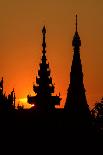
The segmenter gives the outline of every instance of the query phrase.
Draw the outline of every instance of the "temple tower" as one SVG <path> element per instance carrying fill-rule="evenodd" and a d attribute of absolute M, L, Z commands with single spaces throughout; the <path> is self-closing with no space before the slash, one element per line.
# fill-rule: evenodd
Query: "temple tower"
<path fill-rule="evenodd" d="M 65 107 L 64 107 L 66 111 L 70 114 L 71 117 L 76 117 L 74 116 L 78 117 L 77 116 L 84 119 L 85 118 L 89 117 L 90 115 L 89 107 L 87 103 L 85 92 L 85 90 L 83 82 L 83 77 L 82 66 L 80 56 L 80 51 L 81 41 L 78 33 L 77 26 L 77 14 L 76 17 L 76 29 L 73 39 L 72 43 L 73 49 L 73 57 L 71 69 L 70 76 L 70 82 L 69 87 L 67 92 L 67 96 L 66 100 Z"/>
<path fill-rule="evenodd" d="M 55 105 L 59 105 L 60 104 L 60 100 L 61 100 L 59 96 L 52 96 L 52 93 L 54 93 L 54 86 L 52 82 L 52 79 L 50 75 L 49 63 L 47 63 L 46 52 L 46 40 L 45 42 L 46 36 L 46 30 L 45 25 L 42 30 L 43 38 L 42 49 L 43 47 L 42 52 L 42 57 L 40 65 L 40 69 L 38 71 L 38 76 L 36 76 L 36 83 L 37 84 L 33 85 L 33 89 L 36 94 L 36 96 L 28 96 L 28 103 L 33 104 L 35 105 L 36 109 L 37 109 L 44 111 L 49 111 L 55 109 Z"/>

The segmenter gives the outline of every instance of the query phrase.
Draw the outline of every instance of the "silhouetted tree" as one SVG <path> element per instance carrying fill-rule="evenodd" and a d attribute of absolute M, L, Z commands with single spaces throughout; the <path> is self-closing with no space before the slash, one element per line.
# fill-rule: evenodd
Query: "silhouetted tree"
<path fill-rule="evenodd" d="M 91 112 L 93 119 L 94 124 L 96 127 L 98 131 L 103 133 L 103 97 L 100 102 L 96 102 L 95 106 L 94 107 L 91 111 Z"/>

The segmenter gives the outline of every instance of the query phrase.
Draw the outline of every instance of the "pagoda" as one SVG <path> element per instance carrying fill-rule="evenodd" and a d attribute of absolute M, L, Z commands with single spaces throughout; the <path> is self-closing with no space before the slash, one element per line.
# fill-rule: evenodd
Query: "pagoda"
<path fill-rule="evenodd" d="M 36 85 L 33 85 L 33 90 L 36 94 L 36 96 L 32 96 L 28 95 L 27 100 L 28 98 L 28 103 L 32 105 L 36 105 L 34 106 L 37 110 L 44 111 L 50 111 L 55 109 L 55 105 L 60 105 L 60 101 L 61 99 L 59 94 L 59 96 L 55 95 L 57 96 L 52 96 L 52 93 L 54 93 L 54 85 L 52 83 L 52 77 L 51 79 L 50 74 L 49 63 L 47 63 L 46 52 L 46 40 L 45 42 L 46 34 L 46 30 L 45 25 L 42 30 L 43 38 L 42 49 L 43 47 L 42 52 L 42 57 L 40 65 L 40 69 L 38 71 L 38 76 L 36 76 Z"/>
<path fill-rule="evenodd" d="M 80 50 L 81 42 L 77 29 L 77 14 L 76 16 L 76 29 L 73 39 L 72 43 L 73 49 L 73 59 L 71 69 L 70 76 L 70 80 L 69 89 L 68 87 L 66 102 L 64 107 L 65 111 L 67 111 L 70 115 L 72 117 L 76 117 L 74 116 L 84 119 L 84 118 L 86 119 L 90 117 L 90 112 L 89 107 L 87 103 L 85 92 L 85 90 L 83 82 L 83 77 L 82 66 L 80 56 Z"/>
<path fill-rule="evenodd" d="M 9 95 L 7 96 L 5 95 L 4 90 L 4 81 L 2 76 L 2 79 L 0 81 L 0 110 L 11 110 L 15 109 L 15 102 L 16 98 L 14 88 L 13 89 Z"/>

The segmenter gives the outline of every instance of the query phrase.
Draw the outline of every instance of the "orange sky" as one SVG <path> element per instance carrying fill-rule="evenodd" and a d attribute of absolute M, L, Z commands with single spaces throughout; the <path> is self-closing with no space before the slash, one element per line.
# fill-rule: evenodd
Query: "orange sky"
<path fill-rule="evenodd" d="M 84 81 L 88 103 L 90 107 L 103 96 L 103 81 L 102 83 L 103 75 L 103 39 L 103 0 L 88 0 L 84 1 L 80 0 L 34 0 L 2 0 L 0 3 L 0 77 L 4 76 L 4 84 L 5 90 L 7 94 L 11 91 L 14 86 L 17 98 L 25 98 L 29 94 L 33 94 L 32 87 L 38 70 L 41 57 L 41 53 L 42 35 L 41 30 L 43 25 L 45 24 L 47 29 L 47 35 L 46 39 L 47 45 L 47 57 L 50 64 L 51 72 L 53 79 L 53 83 L 55 83 L 55 94 L 60 92 L 63 99 L 62 106 L 65 101 L 67 90 L 69 84 L 70 68 L 72 60 L 73 53 L 72 46 L 72 40 L 75 29 L 75 14 L 78 13 L 78 28 L 79 34 L 81 38 L 82 43 L 81 52 L 81 58 L 83 66 L 84 77 Z"/>

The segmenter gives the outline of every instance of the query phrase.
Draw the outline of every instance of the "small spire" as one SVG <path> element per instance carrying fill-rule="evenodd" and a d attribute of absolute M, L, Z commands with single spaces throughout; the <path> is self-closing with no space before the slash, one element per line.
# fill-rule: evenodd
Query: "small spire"
<path fill-rule="evenodd" d="M 77 21 L 77 13 L 76 16 L 76 22 L 75 27 L 76 25 L 76 29 L 73 39 L 72 44 L 74 47 L 78 47 L 76 46 L 80 47 L 81 46 L 81 42 L 77 29 L 78 24 Z"/>
<path fill-rule="evenodd" d="M 42 31 L 43 35 L 45 35 L 46 31 L 45 25 L 44 24 Z"/>
<path fill-rule="evenodd" d="M 43 37 L 43 44 L 42 42 L 43 51 L 42 52 L 45 57 L 46 50 L 45 47 L 46 49 L 46 40 L 45 42 L 46 34 L 46 29 L 44 24 L 42 31 Z"/>
<path fill-rule="evenodd" d="M 76 33 L 77 31 L 77 13 L 76 15 Z"/>

